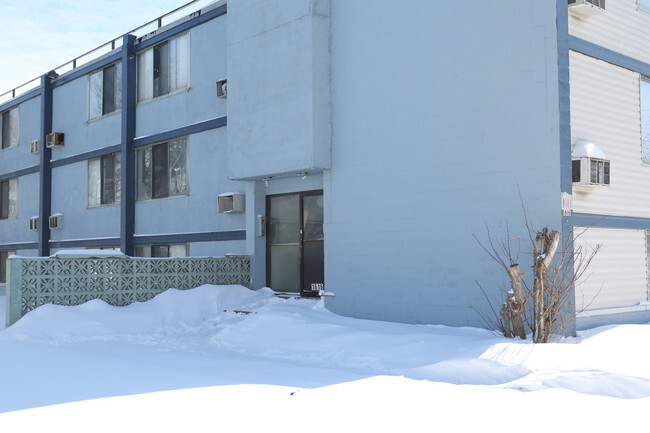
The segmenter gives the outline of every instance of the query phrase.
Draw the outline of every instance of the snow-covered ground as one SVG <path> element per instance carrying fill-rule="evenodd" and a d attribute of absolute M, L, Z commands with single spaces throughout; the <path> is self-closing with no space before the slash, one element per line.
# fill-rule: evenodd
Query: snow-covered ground
<path fill-rule="evenodd" d="M 188 291 L 169 290 L 150 301 L 116 309 L 98 300 L 76 307 L 42 306 L 0 333 L 0 420 L 2 431 L 20 427 L 22 431 L 284 431 L 392 432 L 431 431 L 607 431 L 644 432 L 650 430 L 650 324 L 597 328 L 572 339 L 546 345 L 532 345 L 530 341 L 508 340 L 481 329 L 399 324 L 339 317 L 327 311 L 319 300 L 282 300 L 263 290 L 255 292 L 239 286 L 204 286 Z M 4 323 L 4 296 L 0 296 L 0 323 Z"/>

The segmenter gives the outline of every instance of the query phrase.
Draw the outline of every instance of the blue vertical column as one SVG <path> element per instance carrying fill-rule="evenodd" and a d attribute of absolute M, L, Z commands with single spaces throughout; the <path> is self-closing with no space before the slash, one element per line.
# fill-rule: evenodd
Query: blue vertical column
<path fill-rule="evenodd" d="M 134 252 L 133 238 L 135 231 L 135 169 L 133 145 L 135 134 L 136 110 L 136 58 L 134 44 L 136 37 L 132 35 L 125 35 L 123 39 L 121 64 L 122 70 L 121 154 L 121 171 L 122 181 L 121 194 L 120 249 L 126 255 L 133 256 Z"/>
<path fill-rule="evenodd" d="M 50 238 L 49 221 L 49 217 L 51 213 L 51 198 L 52 194 L 51 177 L 51 168 L 50 164 L 51 156 L 51 149 L 46 146 L 46 137 L 52 130 L 53 95 L 51 81 L 57 75 L 53 72 L 51 72 L 41 77 L 41 107 L 40 140 L 40 167 L 39 190 L 39 219 L 38 246 L 39 256 L 50 256 L 50 251 L 49 244 Z"/>
<path fill-rule="evenodd" d="M 559 127 L 560 159 L 560 178 L 561 193 L 572 195 L 572 170 L 571 153 L 572 149 L 571 136 L 570 97 L 569 35 L 568 22 L 568 3 L 564 0 L 556 0 L 557 20 L 558 85 L 559 91 Z M 570 216 L 565 214 L 562 218 L 561 238 L 559 249 L 566 249 L 567 266 L 573 267 L 573 228 Z M 567 328 L 562 331 L 569 335 L 575 335 L 576 330 L 575 325 L 575 287 L 573 287 L 572 292 L 568 299 L 568 303 L 562 311 L 563 317 L 567 318 Z M 567 276 L 572 279 L 572 274 Z"/>

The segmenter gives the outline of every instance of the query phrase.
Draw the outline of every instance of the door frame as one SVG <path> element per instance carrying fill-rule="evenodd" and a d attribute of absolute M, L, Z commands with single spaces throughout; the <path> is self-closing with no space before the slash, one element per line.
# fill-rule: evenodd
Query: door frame
<path fill-rule="evenodd" d="M 266 250 L 266 282 L 270 287 L 271 277 L 271 251 L 268 233 L 270 233 L 270 229 L 271 217 L 270 219 L 271 199 L 274 197 L 295 195 L 299 195 L 299 217 L 301 234 L 300 235 L 300 265 L 299 269 L 300 277 L 300 286 L 298 294 L 302 296 L 304 281 L 304 218 L 303 197 L 312 196 L 323 195 L 323 189 L 319 189 L 317 190 L 310 190 L 266 195 L 265 200 L 265 212 L 267 216 L 265 231 L 267 234 L 265 250 Z"/>

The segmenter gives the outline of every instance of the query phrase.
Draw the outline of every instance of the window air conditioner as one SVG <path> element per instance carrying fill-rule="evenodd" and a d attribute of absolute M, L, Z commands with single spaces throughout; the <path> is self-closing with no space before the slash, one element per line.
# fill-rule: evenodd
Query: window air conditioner
<path fill-rule="evenodd" d="M 568 4 L 569 8 L 569 11 L 580 16 L 584 17 L 588 17 L 605 12 L 605 0 L 569 0 Z"/>
<path fill-rule="evenodd" d="M 231 192 L 218 195 L 218 212 L 220 213 L 243 212 L 244 208 L 244 194 L 235 192 Z"/>
<path fill-rule="evenodd" d="M 30 152 L 33 154 L 38 154 L 40 150 L 40 142 L 37 138 L 36 140 L 31 141 L 30 146 Z"/>
<path fill-rule="evenodd" d="M 39 217 L 31 217 L 29 221 L 30 226 L 30 230 L 34 231 L 38 231 L 39 227 Z"/>
<path fill-rule="evenodd" d="M 46 135 L 46 147 L 51 148 L 64 146 L 64 134 L 62 133 L 57 132 L 53 132 Z"/>
<path fill-rule="evenodd" d="M 222 98 L 227 98 L 227 79 L 223 78 L 225 79 L 218 80 L 216 83 L 217 93 L 217 97 Z"/>
<path fill-rule="evenodd" d="M 52 229 L 61 229 L 62 227 L 62 220 L 63 214 L 58 213 L 60 214 L 55 214 L 49 217 L 49 228 Z"/>
<path fill-rule="evenodd" d="M 610 161 L 608 160 L 585 157 L 572 160 L 572 178 L 574 186 L 588 186 L 599 185 L 610 186 Z"/>

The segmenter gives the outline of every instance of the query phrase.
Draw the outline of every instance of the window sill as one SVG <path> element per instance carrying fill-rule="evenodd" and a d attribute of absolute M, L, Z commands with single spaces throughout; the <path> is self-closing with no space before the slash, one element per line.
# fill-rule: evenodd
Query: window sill
<path fill-rule="evenodd" d="M 136 106 L 145 105 L 150 103 L 156 101 L 163 99 L 182 93 L 188 93 L 195 89 L 191 86 L 188 86 L 183 88 L 177 89 L 167 94 L 158 96 L 154 98 L 140 101 L 137 101 Z"/>
<path fill-rule="evenodd" d="M 122 110 L 120 109 L 117 110 L 110 113 L 105 114 L 101 116 L 90 119 L 89 119 L 83 124 L 86 126 L 87 126 L 92 123 L 114 115 L 117 114 L 121 113 Z"/>
<path fill-rule="evenodd" d="M 106 208 L 113 207 L 117 206 L 118 208 L 120 206 L 120 202 L 116 202 L 116 203 L 107 204 L 93 205 L 87 205 L 87 209 L 91 209 Z"/>
<path fill-rule="evenodd" d="M 190 196 L 189 192 L 186 194 L 182 194 L 164 197 L 159 198 L 135 199 L 135 202 L 138 203 L 151 202 L 163 200 L 176 199 Z"/>

